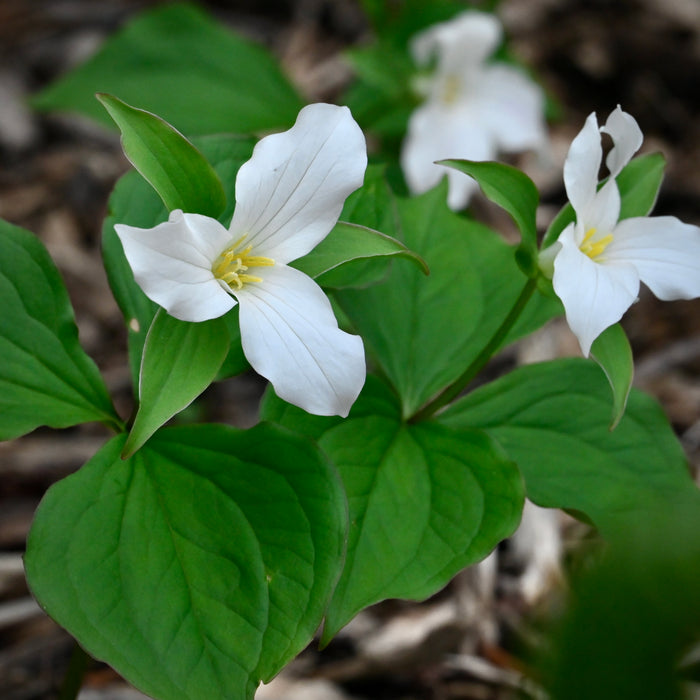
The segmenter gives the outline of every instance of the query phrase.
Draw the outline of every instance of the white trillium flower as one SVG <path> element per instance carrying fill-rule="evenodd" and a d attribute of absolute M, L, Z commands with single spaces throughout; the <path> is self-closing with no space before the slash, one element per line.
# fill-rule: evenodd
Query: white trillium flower
<path fill-rule="evenodd" d="M 690 299 L 700 296 L 700 227 L 686 224 L 672 216 L 627 218 L 619 221 L 621 203 L 616 178 L 641 145 L 643 136 L 635 120 L 618 106 L 610 115 L 605 125 L 599 129 L 595 113 L 590 114 L 583 128 L 571 144 L 564 166 L 564 179 L 566 191 L 576 215 L 576 221 L 565 228 L 555 243 L 541 253 L 541 267 L 553 269 L 553 287 L 565 307 L 567 322 L 579 341 L 583 354 L 588 356 L 593 342 L 605 329 L 618 321 L 637 298 L 641 280 L 661 300 Z M 601 132 L 609 134 L 614 144 L 605 160 L 611 177 L 598 189 L 598 175 L 602 159 Z"/>
<path fill-rule="evenodd" d="M 415 36 L 411 44 L 412 53 L 419 66 L 427 66 L 432 58 L 436 59 L 435 73 L 422 85 L 427 100 L 414 111 L 409 120 L 407 135 L 402 146 L 401 163 L 408 186 L 412 193 L 421 193 L 433 188 L 446 174 L 448 178 L 448 205 L 454 210 L 463 209 L 478 186 L 475 181 L 461 172 L 433 163 L 438 160 L 459 158 L 482 161 L 495 159 L 499 152 L 515 152 L 530 149 L 543 149 L 547 141 L 544 120 L 544 97 L 541 89 L 516 68 L 502 63 L 487 64 L 486 60 L 501 42 L 502 30 L 499 20 L 491 14 L 467 10 L 449 21 L 435 25 Z"/>
<path fill-rule="evenodd" d="M 302 109 L 294 126 L 289 131 L 264 137 L 256 146 L 251 159 L 238 170 L 235 189 L 236 205 L 229 229 L 210 216 L 172 211 L 168 221 L 147 230 L 119 224 L 114 225 L 137 282 L 147 296 L 180 321 L 200 322 L 221 316 L 239 303 L 242 348 L 254 370 L 269 380 L 281 398 L 313 414 L 346 416 L 363 386 L 366 372 L 362 338 L 340 331 L 327 296 L 311 278 L 286 264 L 311 251 L 335 226 L 347 196 L 362 185 L 367 162 L 365 138 L 347 108 L 315 103 Z"/>

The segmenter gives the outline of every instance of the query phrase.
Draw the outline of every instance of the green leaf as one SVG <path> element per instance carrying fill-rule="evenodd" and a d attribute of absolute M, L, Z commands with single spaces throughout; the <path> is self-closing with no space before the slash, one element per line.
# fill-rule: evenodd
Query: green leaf
<path fill-rule="evenodd" d="M 343 492 L 332 466 L 312 443 L 269 425 L 241 431 L 223 426 L 198 426 L 164 429 L 131 459 L 120 460 L 123 437 L 110 441 L 86 466 L 50 489 L 40 505 L 29 537 L 25 564 L 31 589 L 46 611 L 72 634 L 90 654 L 111 664 L 123 676 L 146 693 L 162 700 L 251 700 L 259 679 L 268 680 L 309 642 L 319 624 L 341 565 L 347 521 Z"/>
<path fill-rule="evenodd" d="M 591 349 L 591 355 L 602 368 L 609 382 L 613 395 L 613 406 L 610 430 L 615 428 L 623 416 L 632 384 L 634 372 L 634 362 L 631 348 L 625 332 L 619 324 L 615 324 L 604 331 L 594 342 Z"/>
<path fill-rule="evenodd" d="M 111 128 L 110 120 L 93 98 L 96 91 L 116 94 L 126 101 L 161 116 L 188 135 L 219 133 L 241 133 L 286 128 L 292 125 L 303 103 L 269 52 L 229 31 L 193 5 L 181 3 L 167 3 L 137 17 L 106 42 L 90 60 L 34 97 L 33 104 L 37 109 L 79 112 Z"/>
<path fill-rule="evenodd" d="M 129 160 L 158 193 L 169 211 L 180 209 L 187 212 L 202 214 L 216 218 L 226 206 L 226 199 L 222 185 L 215 171 L 199 151 L 177 131 L 158 116 L 133 107 L 110 95 L 101 93 L 96 96 L 122 131 L 122 147 Z"/>
<path fill-rule="evenodd" d="M 125 257 L 121 243 L 114 230 L 114 223 L 121 223 L 141 228 L 150 228 L 166 220 L 169 213 L 155 192 L 137 173 L 132 171 L 123 176 L 118 182 L 109 200 L 109 213 L 104 222 L 102 232 L 102 242 L 104 263 L 111 289 L 126 321 L 129 332 L 129 357 L 135 386 L 138 382 L 143 346 L 146 335 L 158 307 L 147 298 L 135 281 L 130 267 Z M 228 205 L 226 209 L 218 218 L 225 226 L 229 224 L 235 203 L 234 188 L 236 174 L 241 165 L 250 158 L 255 143 L 252 139 L 229 136 L 214 136 L 196 139 L 195 143 L 213 167 L 224 186 Z M 232 320 L 228 319 L 231 337 L 233 358 L 225 364 L 233 375 L 235 369 L 242 371 L 246 366 L 241 360 L 240 342 Z"/>
<path fill-rule="evenodd" d="M 86 422 L 98 421 L 121 430 L 121 421 L 115 412 L 107 390 L 96 366 L 80 346 L 72 308 L 67 292 L 59 273 L 43 245 L 33 234 L 6 222 L 0 221 L 0 348 L 0 440 L 7 440 L 29 432 L 42 425 L 62 428 Z"/>
<path fill-rule="evenodd" d="M 661 153 L 654 153 L 640 156 L 632 160 L 618 175 L 617 181 L 621 196 L 621 203 L 620 220 L 634 217 L 647 216 L 654 207 L 664 177 L 665 159 Z"/>
<path fill-rule="evenodd" d="M 697 654 L 691 652 L 700 637 L 700 599 L 697 594 L 697 583 L 700 579 L 700 511 L 696 504 L 688 509 L 676 508 L 647 514 L 627 533 L 623 541 L 610 543 L 596 563 L 574 582 L 570 603 L 553 639 L 547 645 L 544 679 L 549 678 L 549 697 L 570 700 L 611 700 L 645 698 L 686 699 L 691 687 L 679 671 L 679 666 L 697 659 Z"/>
<path fill-rule="evenodd" d="M 660 153 L 639 156 L 631 160 L 620 173 L 617 178 L 617 183 L 621 198 L 620 220 L 640 216 L 647 216 L 653 208 L 662 182 L 665 163 L 664 158 Z M 543 240 L 542 248 L 546 248 L 556 240 L 567 225 L 575 220 L 575 215 L 571 204 L 567 203 L 557 215 L 548 228 Z M 608 180 L 601 181 L 599 187 Z"/>
<path fill-rule="evenodd" d="M 610 431 L 610 388 L 603 373 L 593 362 L 580 359 L 565 359 L 520 368 L 464 397 L 440 415 L 440 422 L 455 429 L 478 428 L 484 430 L 501 444 L 524 474 L 529 499 L 543 506 L 563 508 L 585 514 L 608 537 L 624 532 L 636 521 L 644 519 L 652 506 L 672 510 L 676 503 L 690 501 L 700 508 L 700 493 L 689 474 L 683 451 L 659 405 L 645 394 L 634 390 L 630 393 L 626 412 L 614 431 Z"/>
<path fill-rule="evenodd" d="M 498 446 L 481 431 L 448 429 L 434 423 L 407 425 L 401 421 L 398 401 L 385 384 L 370 375 L 363 391 L 346 420 L 328 419 L 310 421 L 297 409 L 284 410 L 279 399 L 267 396 L 264 411 L 267 417 L 274 415 L 294 430 L 315 433 L 320 447 L 338 467 L 348 497 L 350 526 L 345 566 L 327 612 L 322 643 L 327 641 L 361 609 L 386 598 L 423 599 L 441 589 L 460 569 L 485 557 L 502 539 L 511 534 L 519 522 L 523 503 L 523 487 L 520 474 Z"/>
<path fill-rule="evenodd" d="M 122 458 L 128 458 L 145 443 L 157 429 L 173 416 L 187 406 L 214 380 L 228 352 L 230 343 L 226 322 L 221 317 L 200 323 L 189 323 L 174 319 L 161 308 L 155 315 L 146 339 L 141 367 L 139 392 L 140 402 L 134 423 L 124 446 Z"/>
<path fill-rule="evenodd" d="M 513 249 L 497 234 L 484 226 L 456 215 L 447 208 L 445 184 L 419 197 L 399 201 L 397 206 L 404 243 L 424 258 L 432 273 L 426 278 L 415 266 L 394 265 L 384 281 L 365 289 L 345 289 L 334 292 L 335 298 L 365 342 L 365 346 L 401 398 L 403 416 L 409 417 L 438 392 L 460 376 L 501 324 L 521 292 L 525 279 L 514 261 Z M 530 301 L 522 317 L 505 341 L 510 342 L 533 330 L 560 311 L 558 302 L 537 295 Z"/>
<path fill-rule="evenodd" d="M 324 275 L 350 261 L 365 260 L 380 257 L 388 257 L 401 256 L 417 264 L 424 274 L 429 275 L 429 270 L 424 260 L 417 254 L 409 249 L 399 241 L 378 231 L 355 224 L 339 221 L 325 239 L 308 254 L 291 265 L 313 278 L 319 278 L 320 284 Z"/>
<path fill-rule="evenodd" d="M 343 103 L 348 105 L 357 121 L 365 129 L 381 135 L 399 139 L 405 134 L 407 123 L 411 113 L 419 103 L 417 96 L 413 93 L 411 84 L 415 74 L 415 67 L 407 51 L 386 42 L 380 42 L 374 45 L 349 50 L 345 54 L 357 77 L 343 96 Z"/>
<path fill-rule="evenodd" d="M 440 163 L 465 173 L 475 179 L 487 197 L 508 212 L 516 224 L 522 236 L 522 241 L 516 254 L 517 261 L 524 273 L 530 277 L 538 276 L 536 212 L 539 201 L 539 194 L 535 185 L 529 177 L 516 168 L 502 163 L 450 159 L 441 161 Z"/>

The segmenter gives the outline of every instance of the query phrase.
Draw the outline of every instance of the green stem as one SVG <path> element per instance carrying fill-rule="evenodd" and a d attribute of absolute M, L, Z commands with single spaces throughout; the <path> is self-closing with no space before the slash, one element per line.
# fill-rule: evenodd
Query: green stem
<path fill-rule="evenodd" d="M 420 409 L 408 420 L 412 423 L 417 423 L 430 417 L 457 397 L 469 384 L 483 368 L 499 347 L 521 314 L 537 286 L 537 278 L 529 278 L 507 316 L 481 351 L 463 373 L 450 385 Z"/>
<path fill-rule="evenodd" d="M 69 663 L 58 698 L 58 700 L 76 700 L 83 682 L 83 678 L 90 659 L 89 655 L 85 652 L 79 644 L 75 643 L 69 662 Z"/>

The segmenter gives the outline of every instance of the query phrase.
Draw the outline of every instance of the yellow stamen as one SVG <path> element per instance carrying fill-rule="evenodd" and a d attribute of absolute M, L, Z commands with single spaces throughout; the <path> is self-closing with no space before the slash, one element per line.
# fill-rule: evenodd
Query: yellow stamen
<path fill-rule="evenodd" d="M 591 228 L 586 232 L 583 240 L 579 246 L 580 250 L 590 258 L 596 260 L 613 240 L 613 235 L 609 234 L 595 241 L 592 240 L 596 233 L 596 228 Z"/>
<path fill-rule="evenodd" d="M 233 290 L 240 290 L 244 284 L 263 281 L 262 277 L 246 274 L 250 267 L 259 267 L 272 266 L 276 263 L 273 259 L 261 256 L 248 255 L 252 249 L 252 244 L 240 250 L 236 250 L 246 237 L 245 235 L 222 252 L 214 262 L 211 269 L 214 276 L 224 282 Z"/>
<path fill-rule="evenodd" d="M 442 94 L 442 99 L 445 104 L 450 105 L 454 104 L 457 100 L 459 96 L 461 86 L 461 82 L 458 76 L 454 74 L 449 74 L 445 76 Z"/>

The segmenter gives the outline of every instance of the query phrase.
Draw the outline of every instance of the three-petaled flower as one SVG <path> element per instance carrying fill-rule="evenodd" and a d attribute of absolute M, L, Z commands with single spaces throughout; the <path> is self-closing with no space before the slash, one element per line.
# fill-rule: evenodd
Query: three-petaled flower
<path fill-rule="evenodd" d="M 605 125 L 599 129 L 595 113 L 590 114 L 583 128 L 571 144 L 564 166 L 564 179 L 566 191 L 577 218 L 564 229 L 555 243 L 540 254 L 541 266 L 546 272 L 553 265 L 553 288 L 564 304 L 568 324 L 578 339 L 584 355 L 588 356 L 592 344 L 601 332 L 618 321 L 637 298 L 641 280 L 661 300 L 688 299 L 700 296 L 700 227 L 685 224 L 673 216 L 620 218 L 621 200 L 616 178 L 642 144 L 643 135 L 635 120 L 618 106 L 610 115 Z M 610 174 L 606 183 L 598 190 L 598 175 L 602 159 L 601 131 L 612 137 L 613 146 L 605 161 Z"/>
<path fill-rule="evenodd" d="M 411 49 L 418 66 L 425 66 L 435 57 L 436 71 L 421 86 L 426 99 L 411 115 L 401 154 L 401 164 L 409 189 L 414 193 L 422 193 L 436 185 L 444 175 L 448 177 L 448 204 L 453 210 L 463 209 L 478 186 L 475 180 L 459 172 L 434 163 L 438 160 L 460 158 L 482 161 L 495 159 L 499 152 L 515 152 L 530 149 L 542 149 L 547 142 L 544 121 L 544 98 L 541 89 L 514 67 L 501 63 L 486 64 L 486 60 L 493 52 L 501 40 L 502 30 L 500 23 L 493 15 L 476 11 L 465 11 L 449 21 L 437 24 L 418 34 L 411 42 Z"/>
<path fill-rule="evenodd" d="M 168 221 L 147 230 L 120 224 L 114 225 L 136 280 L 147 296 L 180 321 L 200 322 L 223 315 L 239 303 L 242 351 L 254 369 L 270 381 L 280 397 L 314 414 L 346 416 L 363 385 L 366 372 L 362 339 L 340 330 L 326 295 L 310 277 L 286 264 L 311 251 L 328 234 L 337 221 L 347 196 L 362 185 L 367 162 L 365 138 L 347 108 L 315 103 L 302 109 L 294 126 L 286 132 L 267 136 L 256 145 L 251 159 L 240 168 L 235 183 L 236 207 L 228 230 L 215 219 L 195 213 L 172 212 Z"/>

